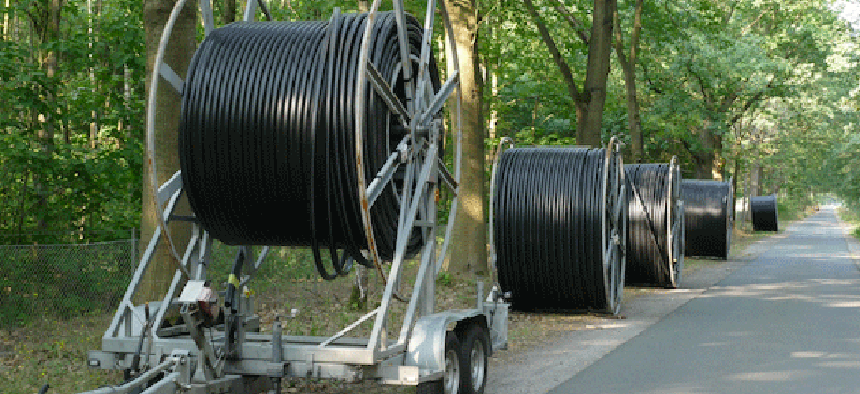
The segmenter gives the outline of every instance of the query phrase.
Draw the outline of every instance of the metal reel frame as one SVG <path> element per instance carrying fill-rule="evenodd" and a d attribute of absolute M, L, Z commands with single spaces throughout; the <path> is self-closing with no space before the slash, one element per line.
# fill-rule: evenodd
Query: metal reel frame
<path fill-rule="evenodd" d="M 606 312 L 614 315 L 620 311 L 622 295 L 625 283 L 626 261 L 627 203 L 626 180 L 625 172 L 620 150 L 622 143 L 618 141 L 616 137 L 612 137 L 606 149 L 606 157 L 603 172 L 603 191 L 602 196 L 604 211 L 602 215 L 602 245 L 604 252 L 603 270 L 604 276 L 604 281 L 609 287 L 606 292 Z M 610 179 L 610 168 L 613 164 L 617 169 L 615 179 Z M 611 162 L 617 154 L 616 163 Z"/>
<path fill-rule="evenodd" d="M 727 211 L 727 216 L 726 253 L 725 259 L 728 259 L 731 251 L 731 242 L 733 234 L 735 215 L 735 200 L 734 177 L 732 176 L 727 181 L 729 187 L 729 191 L 726 197 Z"/>
<path fill-rule="evenodd" d="M 168 346 L 199 352 L 204 365 L 208 365 L 207 380 L 229 372 L 262 376 L 273 374 L 271 362 L 289 364 L 295 374 L 338 374 L 348 378 L 361 375 L 360 366 L 376 365 L 382 361 L 392 362 L 393 369 L 378 368 L 376 372 L 385 383 L 417 384 L 417 370 L 398 371 L 397 360 L 403 360 L 418 318 L 434 313 L 435 280 L 447 251 L 456 214 L 461 155 L 459 64 L 453 51 L 455 69 L 437 93 L 433 91 L 429 74 L 429 66 L 435 10 L 439 10 L 453 48 L 453 31 L 444 3 L 428 0 L 422 44 L 417 70 L 413 70 L 414 56 L 410 56 L 406 35 L 405 14 L 402 0 L 393 1 L 401 53 L 400 73 L 406 81 L 407 104 L 403 106 L 391 88 L 396 81 L 384 81 L 368 58 L 372 25 L 379 12 L 380 0 L 375 0 L 369 12 L 360 54 L 357 109 L 356 149 L 359 198 L 368 246 L 367 255 L 387 281 L 380 306 L 328 338 L 302 338 L 296 342 L 285 341 L 286 355 L 272 345 L 273 337 L 240 331 L 235 355 L 248 357 L 241 368 L 225 366 L 222 350 L 185 341 L 164 343 L 154 330 L 147 332 L 145 325 L 160 327 L 168 306 L 177 298 L 182 277 L 201 282 L 207 280 L 206 266 L 212 241 L 207 232 L 195 224 L 192 238 L 181 257 L 169 232 L 168 223 L 182 193 L 181 174 L 179 170 L 166 182 L 158 187 L 155 134 L 156 114 L 154 110 L 162 77 L 177 94 L 182 95 L 184 81 L 163 58 L 178 15 L 188 4 L 188 0 L 178 0 L 165 26 L 157 51 L 147 104 L 146 149 L 156 213 L 160 222 L 109 329 L 105 333 L 102 343 L 104 351 L 94 352 L 97 363 L 113 364 L 113 368 L 123 367 L 121 352 L 132 342 L 147 343 L 150 349 Z M 388 161 L 372 179 L 365 173 L 363 143 L 364 99 L 368 86 L 385 102 L 391 111 L 410 132 L 389 156 Z M 383 264 L 377 251 L 370 209 L 382 190 L 392 184 L 393 175 L 402 166 L 406 175 L 404 185 L 400 190 L 401 206 L 395 254 L 387 278 L 382 271 Z M 144 308 L 133 305 L 133 297 L 160 241 L 166 241 L 173 256 L 181 263 L 153 321 L 144 318 Z M 387 339 L 387 319 L 392 302 L 398 299 L 406 247 L 412 231 L 421 231 L 427 242 L 420 253 L 420 266 L 397 340 Z M 456 99 L 456 129 L 452 131 L 453 168 L 449 169 L 438 155 L 443 128 L 442 121 L 436 115 L 449 99 Z M 447 226 L 441 246 L 437 244 L 437 188 L 440 183 L 445 185 L 452 195 Z M 215 27 L 210 0 L 199 0 L 200 18 L 207 36 Z M 374 323 L 370 338 L 366 341 L 343 338 L 354 328 L 372 319 Z M 263 261 L 268 250 L 266 246 L 254 261 L 249 274 L 241 278 L 230 277 L 230 283 L 239 288 L 250 280 Z M 258 6 L 271 19 L 262 0 L 250 0 L 245 10 L 243 21 L 253 21 Z M 239 318 L 249 318 L 253 312 L 249 303 L 240 305 Z M 435 375 L 420 375 L 421 381 L 441 378 L 441 372 Z M 328 363 L 328 371 L 314 370 L 315 363 Z"/>
<path fill-rule="evenodd" d="M 495 190 L 497 171 L 501 155 L 505 148 L 510 149 L 515 148 L 515 141 L 509 137 L 502 137 L 497 147 L 492 167 L 490 186 L 489 223 L 490 267 L 491 273 L 494 283 L 498 284 L 497 252 L 496 251 L 494 235 L 495 211 L 494 213 Z"/>
<path fill-rule="evenodd" d="M 453 31 L 444 2 L 428 0 L 417 70 L 413 70 L 413 58 L 408 47 L 405 12 L 402 1 L 394 1 L 393 6 L 398 28 L 398 40 L 400 48 L 400 72 L 405 82 L 406 105 L 401 105 L 393 91 L 394 81 L 384 81 L 368 57 L 373 25 L 379 11 L 381 0 L 375 0 L 370 9 L 359 57 L 356 108 L 356 150 L 360 205 L 370 259 L 382 274 L 382 262 L 376 245 L 371 208 L 376 197 L 391 180 L 394 173 L 401 166 L 405 167 L 405 180 L 401 192 L 401 206 L 395 251 L 380 308 L 381 312 L 377 314 L 368 346 L 378 346 L 385 326 L 390 303 L 397 296 L 408 240 L 415 228 L 420 226 L 426 244 L 421 252 L 420 267 L 397 344 L 405 345 L 411 335 L 412 326 L 418 316 L 432 314 L 434 308 L 435 280 L 447 252 L 457 208 L 457 192 L 460 178 L 461 144 L 460 116 L 461 96 L 459 81 L 459 66 L 456 51 L 452 51 L 454 70 L 438 91 L 434 93 L 429 71 L 434 20 L 437 4 L 449 37 L 449 44 L 454 48 Z M 365 154 L 363 147 L 366 90 L 369 85 L 386 104 L 390 111 L 409 132 L 366 188 L 368 178 L 364 168 Z M 456 127 L 453 131 L 453 171 L 449 170 L 443 161 L 437 158 L 441 147 L 439 143 L 443 130 L 442 120 L 435 116 L 453 94 L 456 100 Z M 437 187 L 441 183 L 448 187 L 453 196 L 449 210 L 448 222 L 441 247 L 437 252 L 436 235 L 437 208 L 435 203 Z"/>
<path fill-rule="evenodd" d="M 669 201 L 667 205 L 668 210 L 667 215 L 669 222 L 665 229 L 667 230 L 668 262 L 671 267 L 670 273 L 671 277 L 668 287 L 675 288 L 679 285 L 682 279 L 684 262 L 683 237 L 684 225 L 684 204 L 680 197 L 680 188 L 681 176 L 677 156 L 673 156 L 669 165 L 669 189 L 667 193 Z M 671 204 L 674 200 L 675 204 Z"/>

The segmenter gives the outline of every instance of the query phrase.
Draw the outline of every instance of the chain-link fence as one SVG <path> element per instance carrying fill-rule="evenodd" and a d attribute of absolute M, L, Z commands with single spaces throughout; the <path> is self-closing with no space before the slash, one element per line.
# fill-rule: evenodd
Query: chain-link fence
<path fill-rule="evenodd" d="M 23 325 L 31 321 L 44 318 L 61 319 L 87 314 L 112 312 L 121 299 L 137 264 L 137 240 L 131 239 L 119 241 L 79 244 L 49 245 L 0 245 L 0 329 Z"/>

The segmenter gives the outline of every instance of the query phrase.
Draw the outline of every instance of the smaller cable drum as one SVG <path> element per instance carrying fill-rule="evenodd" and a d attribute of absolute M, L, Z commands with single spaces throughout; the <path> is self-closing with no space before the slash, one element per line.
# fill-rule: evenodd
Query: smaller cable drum
<path fill-rule="evenodd" d="M 776 195 L 772 195 L 768 196 L 764 196 L 752 197 L 750 201 L 750 210 L 753 229 L 757 231 L 778 231 L 778 208 Z"/>
<path fill-rule="evenodd" d="M 730 250 L 731 234 L 733 229 L 734 191 L 731 180 L 727 182 L 707 180 L 700 180 L 684 179 L 681 183 L 681 198 L 684 202 L 685 210 L 685 256 L 711 257 L 727 259 Z"/>
<path fill-rule="evenodd" d="M 522 310 L 587 310 L 617 313 L 624 282 L 624 246 L 623 239 L 626 209 L 620 209 L 620 203 L 625 206 L 621 158 L 610 142 L 610 149 L 564 148 L 511 148 L 501 153 L 496 170 L 493 195 L 494 222 L 492 227 L 499 283 L 504 292 L 510 292 L 512 307 Z"/>
<path fill-rule="evenodd" d="M 625 166 L 626 177 L 630 192 L 628 204 L 626 283 L 631 284 L 676 288 L 680 279 L 684 256 L 680 248 L 680 239 L 683 231 L 681 227 L 683 218 L 679 210 L 679 197 L 680 171 L 674 160 L 667 164 L 634 164 Z"/>

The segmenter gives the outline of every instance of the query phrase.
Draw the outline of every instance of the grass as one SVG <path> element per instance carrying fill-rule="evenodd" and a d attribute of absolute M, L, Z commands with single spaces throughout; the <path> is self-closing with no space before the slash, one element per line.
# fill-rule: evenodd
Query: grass
<path fill-rule="evenodd" d="M 846 222 L 853 227 L 852 234 L 855 238 L 860 239 L 860 209 L 850 209 L 843 205 L 837 212 L 841 220 Z"/>
<path fill-rule="evenodd" d="M 62 321 L 36 320 L 21 328 L 0 331 L 0 390 L 5 394 L 34 394 L 46 383 L 50 384 L 49 393 L 71 393 L 95 389 L 102 386 L 121 382 L 122 373 L 115 371 L 94 370 L 86 368 L 87 350 L 99 349 L 102 333 L 109 323 L 110 316 L 90 316 Z"/>

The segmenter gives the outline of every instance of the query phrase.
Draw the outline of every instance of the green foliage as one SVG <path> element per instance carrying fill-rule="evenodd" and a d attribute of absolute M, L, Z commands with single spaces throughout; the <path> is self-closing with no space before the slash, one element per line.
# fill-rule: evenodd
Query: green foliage
<path fill-rule="evenodd" d="M 44 235 L 8 235 L 35 233 L 68 234 L 72 232 L 94 234 L 88 241 L 108 240 L 126 236 L 129 228 L 137 226 L 140 212 L 141 187 L 144 73 L 142 3 L 130 0 L 104 1 L 100 14 L 96 17 L 87 11 L 85 2 L 65 4 L 60 15 L 60 37 L 44 37 L 34 43 L 28 39 L 43 21 L 40 13 L 26 14 L 23 2 L 3 11 L 11 15 L 30 15 L 29 22 L 14 26 L 12 39 L 0 41 L 0 51 L 4 58 L 17 58 L 20 62 L 1 62 L 0 67 L 0 100 L 8 109 L 0 112 L 0 196 L 4 202 L 0 209 L 0 243 L 29 243 L 74 242 L 71 237 Z M 54 52 L 58 58 L 56 74 L 49 78 L 39 60 L 47 52 Z M 53 130 L 53 139 L 41 137 L 47 130 Z"/>

